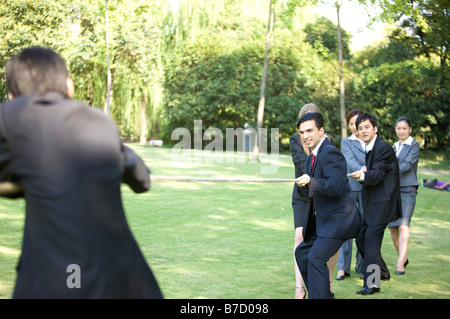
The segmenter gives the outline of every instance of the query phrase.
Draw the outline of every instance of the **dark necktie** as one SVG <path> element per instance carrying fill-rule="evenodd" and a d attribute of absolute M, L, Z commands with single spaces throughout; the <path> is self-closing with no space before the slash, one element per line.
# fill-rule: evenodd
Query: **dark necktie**
<path fill-rule="evenodd" d="M 314 164 L 316 156 L 313 154 L 312 154 L 311 169 L 310 176 L 312 176 Z"/>

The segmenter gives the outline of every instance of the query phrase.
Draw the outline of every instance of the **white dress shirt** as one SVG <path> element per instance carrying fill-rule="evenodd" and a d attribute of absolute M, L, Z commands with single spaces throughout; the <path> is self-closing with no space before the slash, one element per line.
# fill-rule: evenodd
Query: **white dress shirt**
<path fill-rule="evenodd" d="M 397 157 L 402 149 L 403 149 L 403 145 L 411 145 L 413 138 L 410 136 L 409 136 L 404 143 L 401 143 L 400 139 L 398 142 L 394 143 L 395 149 L 396 149 L 396 153 Z"/>
<path fill-rule="evenodd" d="M 363 147 L 366 153 L 366 154 L 373 149 L 373 147 L 377 137 L 377 135 L 375 135 L 375 136 L 369 143 L 369 144 L 364 143 Z M 365 174 L 362 170 L 361 172 L 361 175 L 358 181 L 364 181 Z"/>

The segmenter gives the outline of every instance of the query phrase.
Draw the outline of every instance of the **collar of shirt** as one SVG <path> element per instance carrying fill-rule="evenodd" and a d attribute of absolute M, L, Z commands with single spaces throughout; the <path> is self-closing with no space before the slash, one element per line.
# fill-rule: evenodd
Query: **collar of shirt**
<path fill-rule="evenodd" d="M 369 144 L 366 144 L 365 151 L 368 152 L 372 150 L 376 139 L 377 137 L 377 135 L 375 135 L 375 137 L 371 140 Z"/>
<path fill-rule="evenodd" d="M 413 139 L 410 135 L 403 144 L 402 142 L 403 145 L 411 145 L 413 141 Z M 395 143 L 394 144 L 397 150 L 399 149 L 400 141 L 398 141 Z"/>
<path fill-rule="evenodd" d="M 365 143 L 354 134 L 352 134 L 349 138 L 349 140 L 356 141 L 360 142 L 361 146 L 362 149 L 364 150 Z"/>
<path fill-rule="evenodd" d="M 312 151 L 312 153 L 315 155 L 313 156 L 317 156 L 318 151 L 321 145 L 325 139 L 325 137 L 322 138 L 322 139 L 318 144 Z"/>

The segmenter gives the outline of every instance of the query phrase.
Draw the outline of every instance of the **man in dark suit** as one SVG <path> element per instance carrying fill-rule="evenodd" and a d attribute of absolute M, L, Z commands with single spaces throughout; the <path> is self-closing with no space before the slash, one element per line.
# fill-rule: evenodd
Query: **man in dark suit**
<path fill-rule="evenodd" d="M 326 299 L 333 298 L 330 288 L 330 280 L 327 262 L 338 250 L 345 241 L 358 235 L 360 228 L 360 215 L 353 197 L 346 174 L 346 161 L 341 152 L 329 142 L 324 133 L 323 118 L 320 113 L 306 113 L 299 120 L 299 132 L 304 143 L 311 151 L 306 163 L 305 174 L 298 178 L 297 183 L 300 187 L 305 187 L 309 198 L 308 212 L 305 216 L 304 231 L 304 241 L 296 248 L 295 255 L 310 298 L 315 299 Z"/>
<path fill-rule="evenodd" d="M 117 127 L 103 112 L 72 100 L 74 89 L 64 62 L 58 54 L 48 49 L 35 47 L 26 49 L 10 60 L 5 71 L 11 100 L 0 106 L 0 180 L 18 183 L 23 186 L 23 193 L 26 203 L 26 213 L 21 255 L 17 269 L 17 276 L 13 298 L 163 298 L 160 289 L 135 240 L 127 223 L 121 199 L 121 181 L 127 184 L 137 193 L 147 191 L 150 187 L 149 170 L 141 159 L 129 148 L 122 145 Z"/>
<path fill-rule="evenodd" d="M 363 183 L 362 195 L 363 209 L 363 216 L 361 234 L 356 240 L 357 247 L 363 257 L 365 262 L 364 282 L 363 289 L 357 294 L 368 295 L 380 291 L 379 280 L 390 280 L 389 271 L 381 255 L 381 248 L 384 232 L 389 222 L 396 220 L 402 216 L 399 179 L 399 169 L 396 155 L 392 147 L 377 134 L 378 130 L 376 117 L 366 113 L 361 113 L 356 120 L 360 138 L 366 143 L 366 165 L 359 171 L 352 173 L 353 177 Z"/>

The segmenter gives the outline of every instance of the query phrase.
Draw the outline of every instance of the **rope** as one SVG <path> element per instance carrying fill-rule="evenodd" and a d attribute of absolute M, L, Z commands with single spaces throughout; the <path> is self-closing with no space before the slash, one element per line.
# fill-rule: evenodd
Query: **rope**
<path fill-rule="evenodd" d="M 297 179 L 284 179 L 278 178 L 280 179 L 260 178 L 226 178 L 198 177 L 176 176 L 165 176 L 151 175 L 151 181 L 163 181 L 186 182 L 229 182 L 264 183 L 276 183 L 291 182 L 295 182 Z"/>
<path fill-rule="evenodd" d="M 0 195 L 6 194 L 10 194 L 19 193 L 22 191 L 23 191 L 23 187 L 20 185 L 15 183 L 9 182 L 0 182 Z"/>
<path fill-rule="evenodd" d="M 150 175 L 150 177 L 152 182 L 213 182 L 220 182 L 243 183 L 283 183 L 287 182 L 291 183 L 296 181 L 296 179 L 268 178 L 230 178 L 222 177 L 224 178 L 202 177 L 173 176 Z M 11 194 L 18 193 L 24 190 L 22 186 L 18 184 L 10 182 L 0 182 L 0 195 L 6 195 Z"/>

